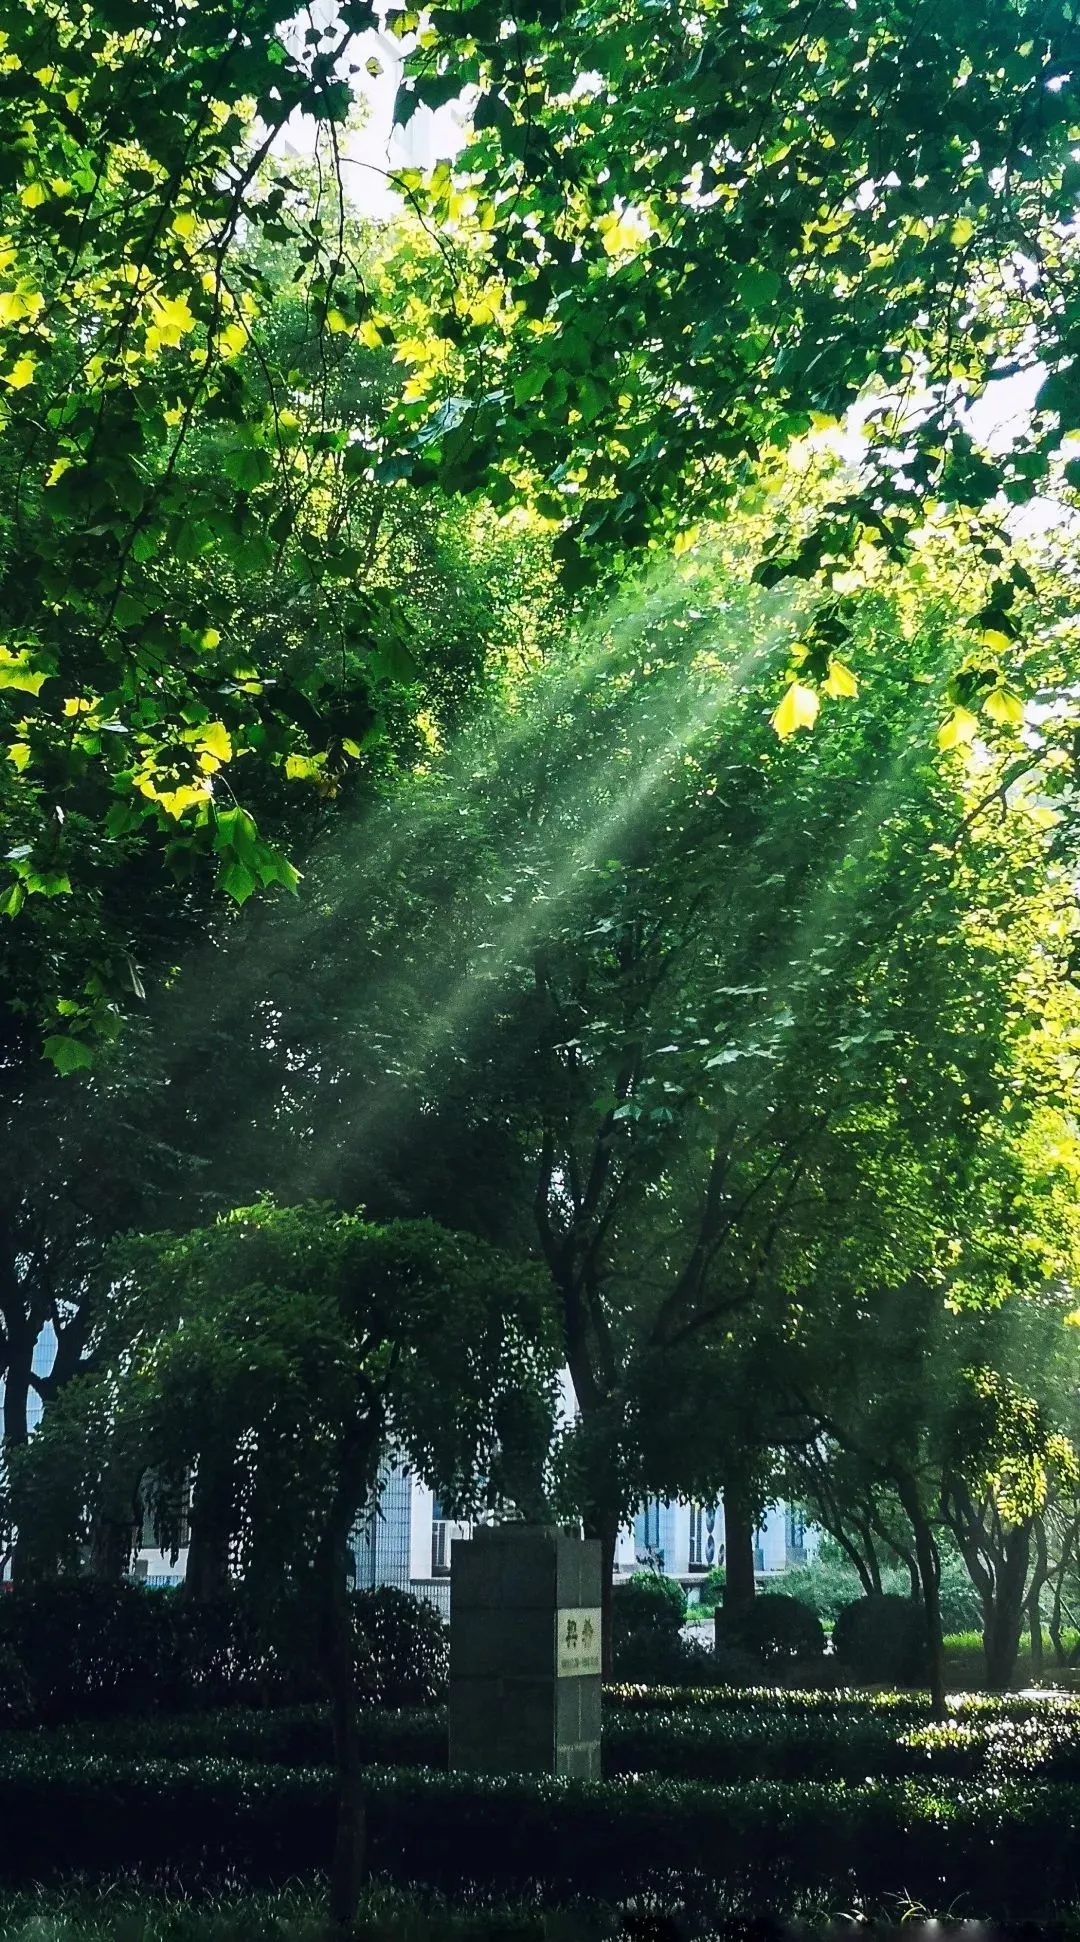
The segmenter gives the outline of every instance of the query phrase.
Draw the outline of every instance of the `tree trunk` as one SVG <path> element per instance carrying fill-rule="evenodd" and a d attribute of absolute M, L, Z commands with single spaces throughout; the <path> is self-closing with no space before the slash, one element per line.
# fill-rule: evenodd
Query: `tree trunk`
<path fill-rule="evenodd" d="M 134 1532 L 132 1519 L 100 1512 L 94 1517 L 90 1531 L 89 1554 L 89 1575 L 96 1583 L 119 1585 L 131 1562 Z"/>
<path fill-rule="evenodd" d="M 25 1447 L 28 1440 L 27 1412 L 31 1381 L 33 1342 L 27 1332 L 15 1325 L 11 1316 L 7 1316 L 8 1326 L 8 1352 L 4 1390 L 4 1421 L 3 1452 L 5 1457 Z M 55 1560 L 51 1572 L 47 1561 L 34 1554 L 33 1532 L 17 1527 L 11 1553 L 13 1582 L 24 1584 L 53 1575 L 56 1568 Z"/>
<path fill-rule="evenodd" d="M 1030 1552 L 1030 1523 L 1009 1531 L 1004 1535 L 995 1580 L 994 1595 L 984 1633 L 984 1649 L 987 1689 L 992 1692 L 1006 1692 L 1012 1680 L 1018 1656 L 1024 1611 L 1024 1596 Z"/>
<path fill-rule="evenodd" d="M 1026 1600 L 1026 1607 L 1030 1640 L 1032 1679 L 1041 1678 L 1044 1670 L 1044 1642 L 1041 1613 L 1041 1596 L 1049 1575 L 1049 1560 L 1045 1520 L 1040 1516 L 1035 1519 L 1033 1529 L 1036 1545 L 1036 1563 Z"/>
<path fill-rule="evenodd" d="M 911 1479 L 905 1476 L 893 1479 L 899 1497 L 912 1528 L 922 1596 L 932 1717 L 943 1720 L 946 1714 L 945 1666 L 940 1604 L 940 1558 L 932 1530 L 921 1504 L 917 1488 Z"/>
<path fill-rule="evenodd" d="M 750 1500 L 738 1485 L 725 1488 L 723 1499 L 725 1534 L 725 1582 L 722 1603 L 724 1629 L 730 1633 L 736 1631 L 740 1620 L 752 1609 L 756 1593 L 754 1542 L 756 1531 L 756 1516 Z"/>
<path fill-rule="evenodd" d="M 208 1603 L 227 1595 L 230 1585 L 230 1532 L 232 1528 L 233 1454 L 230 1450 L 227 1458 L 203 1459 L 195 1480 L 191 1507 L 188 1552 L 185 1571 L 184 1595 L 193 1602 Z"/>
<path fill-rule="evenodd" d="M 620 1522 L 618 1514 L 599 1512 L 584 1520 L 584 1531 L 587 1538 L 599 1541 L 601 1548 L 601 1672 L 603 1681 L 610 1681 L 613 1676 L 613 1602 L 614 1568 Z"/>
<path fill-rule="evenodd" d="M 316 1594 L 319 1602 L 319 1667 L 330 1701 L 337 1796 L 335 1840 L 330 1883 L 330 1911 L 332 1924 L 344 1931 L 355 1919 L 364 1878 L 366 1857 L 366 1802 L 357 1703 L 354 1625 L 348 1587 L 350 1534 L 366 1504 L 371 1504 L 383 1434 L 382 1406 L 365 1418 L 360 1409 L 347 1434 L 339 1456 L 338 1483 L 314 1564 Z M 371 1407 L 371 1394 L 366 1385 L 357 1402 Z"/>
<path fill-rule="evenodd" d="M 337 1783 L 337 1813 L 330 1887 L 331 1922 L 345 1929 L 354 1921 L 363 1884 L 366 1853 L 366 1804 L 363 1783 L 362 1753 L 357 1715 L 353 1628 L 347 1586 L 345 1545 L 333 1544 L 323 1562 L 321 1641 L 322 1671 L 330 1699 L 334 1757 Z"/>

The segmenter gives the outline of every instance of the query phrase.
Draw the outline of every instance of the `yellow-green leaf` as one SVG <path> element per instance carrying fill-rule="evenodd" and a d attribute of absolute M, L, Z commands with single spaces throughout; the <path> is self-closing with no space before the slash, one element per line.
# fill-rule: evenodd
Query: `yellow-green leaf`
<path fill-rule="evenodd" d="M 1003 726 L 1021 726 L 1024 718 L 1024 710 L 1022 698 L 1016 691 L 1006 686 L 998 686 L 988 692 L 983 703 L 983 711 L 994 722 Z"/>
<path fill-rule="evenodd" d="M 8 291 L 0 292 L 0 325 L 10 325 L 26 319 L 33 319 L 44 306 L 44 299 L 40 292 L 17 289 Z"/>
<path fill-rule="evenodd" d="M 851 669 L 834 659 L 830 661 L 828 674 L 824 684 L 825 691 L 832 699 L 843 699 L 857 697 L 859 685 L 857 677 Z"/>
<path fill-rule="evenodd" d="M 24 356 L 17 360 L 11 371 L 5 375 L 3 381 L 13 390 L 25 388 L 33 382 L 36 368 L 35 362 L 30 356 Z"/>
<path fill-rule="evenodd" d="M 947 751 L 972 742 L 978 730 L 978 718 L 971 711 L 963 707 L 956 707 L 952 714 L 942 725 L 938 732 L 937 741 L 939 748 Z"/>
<path fill-rule="evenodd" d="M 0 690 L 13 690 L 37 695 L 47 677 L 46 673 L 32 668 L 29 656 L 25 650 L 15 653 L 4 647 L 0 647 Z"/>
<path fill-rule="evenodd" d="M 230 760 L 233 752 L 231 738 L 227 729 L 222 722 L 216 721 L 208 724 L 200 730 L 199 748 L 223 763 Z"/>
<path fill-rule="evenodd" d="M 816 691 L 796 681 L 791 683 L 785 695 L 771 717 L 771 724 L 779 737 L 784 740 L 802 727 L 812 728 L 819 712 L 820 700 Z"/>

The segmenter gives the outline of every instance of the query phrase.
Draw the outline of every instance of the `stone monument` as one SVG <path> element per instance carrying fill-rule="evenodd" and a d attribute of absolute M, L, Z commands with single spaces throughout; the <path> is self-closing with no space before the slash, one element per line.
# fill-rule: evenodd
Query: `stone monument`
<path fill-rule="evenodd" d="M 600 1778 L 601 1652 L 601 1545 L 558 1527 L 510 1523 L 480 1528 L 470 1540 L 456 1540 L 451 1551 L 449 1746 L 451 1769 L 491 1774 L 522 1772 Z"/>

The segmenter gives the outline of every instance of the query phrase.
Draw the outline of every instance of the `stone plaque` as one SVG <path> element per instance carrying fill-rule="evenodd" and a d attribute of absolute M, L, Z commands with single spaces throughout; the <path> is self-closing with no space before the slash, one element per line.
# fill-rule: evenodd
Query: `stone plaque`
<path fill-rule="evenodd" d="M 599 1677 L 601 1672 L 601 1608 L 564 1608 L 556 1612 L 556 1672 L 558 1677 Z"/>

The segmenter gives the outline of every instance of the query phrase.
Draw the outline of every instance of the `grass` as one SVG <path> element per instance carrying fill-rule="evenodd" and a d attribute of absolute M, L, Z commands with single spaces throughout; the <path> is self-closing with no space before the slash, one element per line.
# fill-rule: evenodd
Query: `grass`
<path fill-rule="evenodd" d="M 985 1664 L 981 1635 L 977 1630 L 945 1637 L 946 1681 L 950 1691 L 980 1691 L 985 1689 Z M 1080 1667 L 1057 1666 L 1048 1636 L 1044 1641 L 1044 1660 L 1041 1675 L 1032 1672 L 1030 1642 L 1025 1634 L 1017 1660 L 1012 1685 L 1015 1690 L 1025 1690 L 1037 1684 L 1080 1690 Z M 1080 1634 L 1067 1631 L 1063 1635 L 1063 1643 L 1067 1654 L 1080 1642 Z"/>
<path fill-rule="evenodd" d="M 331 1932 L 322 1895 L 309 1889 L 284 1890 L 274 1894 L 176 1899 L 128 1888 L 74 1889 L 10 1897 L 0 1907 L 0 1942 L 326 1942 Z M 365 1892 L 353 1934 L 356 1942 L 603 1942 L 620 1931 L 621 1919 L 600 1909 L 537 1909 L 533 1904 L 488 1906 L 451 1904 L 440 1897 L 411 1895 L 387 1888 L 371 1887 Z"/>

